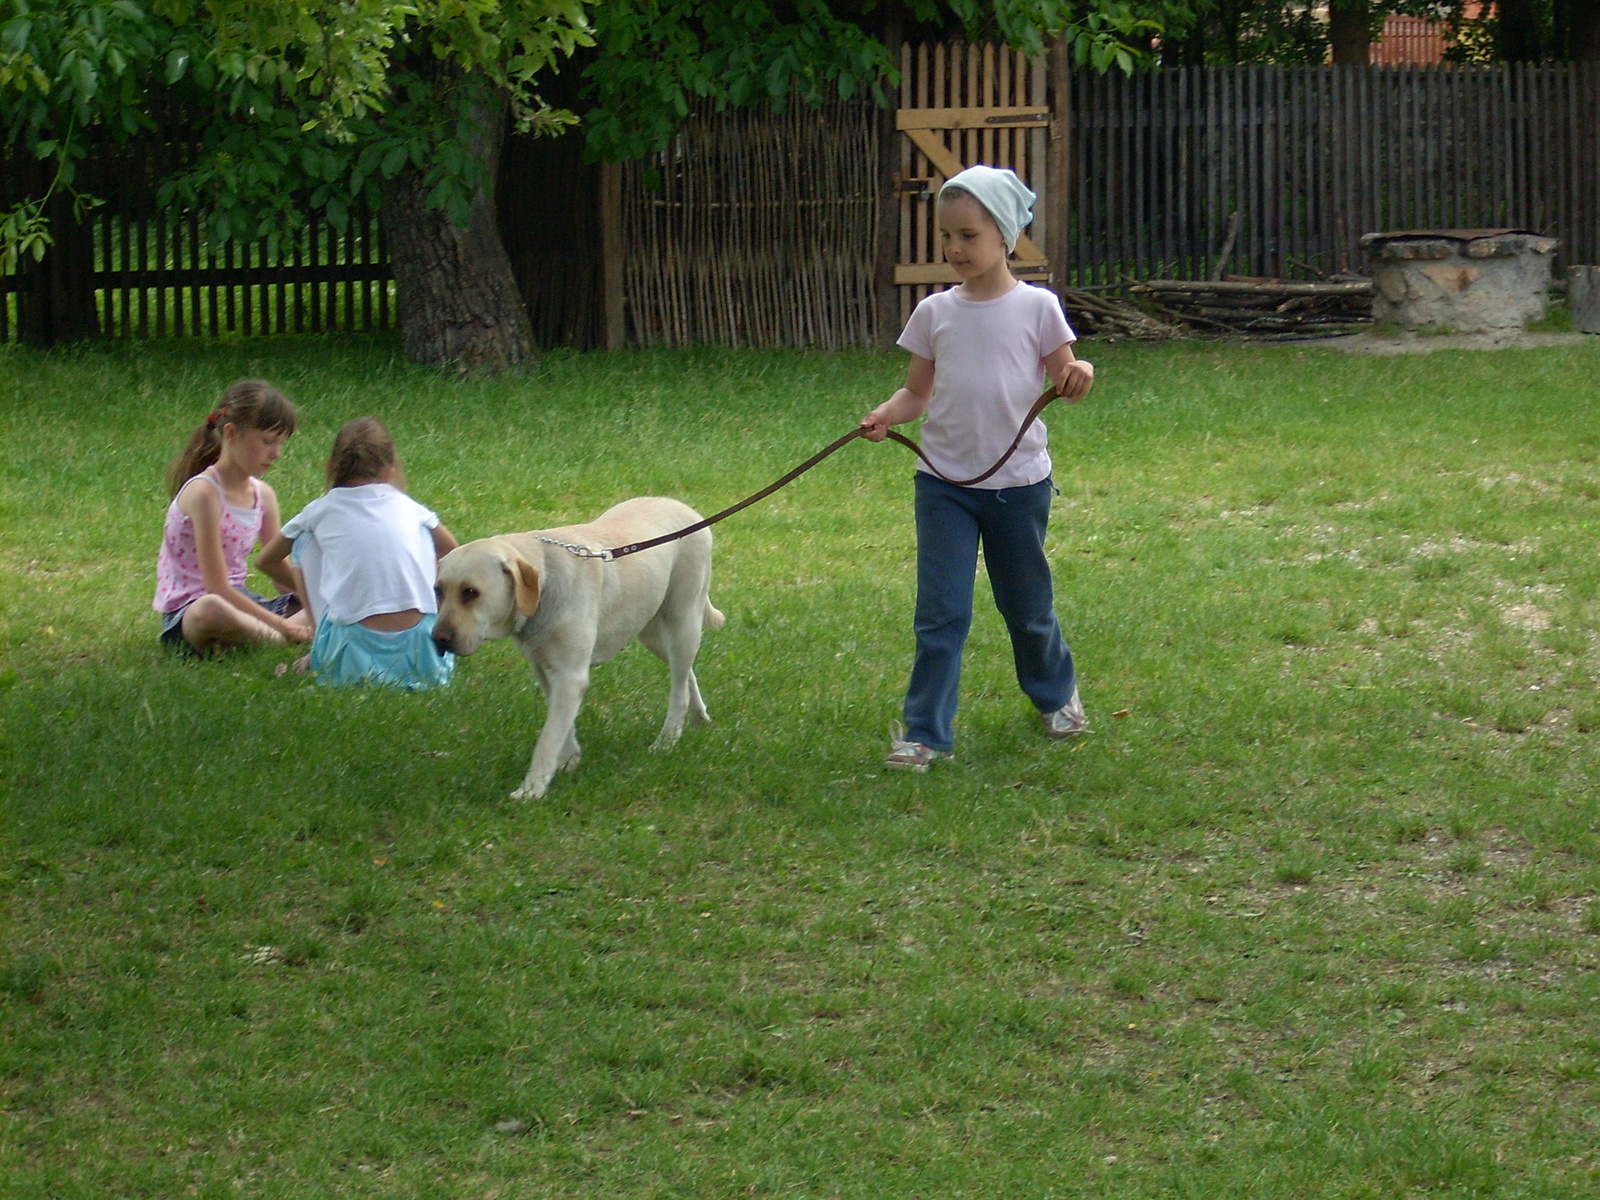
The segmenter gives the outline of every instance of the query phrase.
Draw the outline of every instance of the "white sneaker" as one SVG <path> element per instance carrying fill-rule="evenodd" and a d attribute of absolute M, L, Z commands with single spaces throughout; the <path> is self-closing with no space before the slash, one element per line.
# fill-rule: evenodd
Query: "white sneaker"
<path fill-rule="evenodd" d="M 887 769 L 908 770 L 918 773 L 925 773 L 934 761 L 954 759 L 953 752 L 935 750 L 921 743 L 904 740 L 904 728 L 898 720 L 890 723 L 891 751 L 883 763 Z"/>
<path fill-rule="evenodd" d="M 1059 709 L 1041 714 L 1046 733 L 1050 738 L 1061 739 L 1089 732 L 1086 715 L 1076 687 L 1069 701 Z"/>

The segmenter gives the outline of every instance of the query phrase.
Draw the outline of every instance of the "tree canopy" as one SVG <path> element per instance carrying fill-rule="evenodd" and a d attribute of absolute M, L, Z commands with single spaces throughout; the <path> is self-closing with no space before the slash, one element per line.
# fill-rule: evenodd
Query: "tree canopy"
<path fill-rule="evenodd" d="M 584 123 L 590 154 L 605 159 L 629 159 L 661 147 L 694 104 L 741 107 L 764 103 L 780 110 L 792 100 L 815 103 L 832 93 L 847 97 L 866 92 L 882 104 L 890 102 L 885 88 L 899 73 L 883 37 L 891 21 L 978 41 L 997 41 L 1029 53 L 1041 53 L 1049 42 L 1060 38 L 1079 62 L 1099 70 L 1130 70 L 1151 59 L 1139 44 L 1160 28 L 1139 10 L 1150 6 L 1118 0 L 906 0 L 905 4 L 813 0 L 608 0 L 594 14 L 596 53 L 585 73 Z"/>
<path fill-rule="evenodd" d="M 432 201 L 463 222 L 470 196 L 484 182 L 464 121 L 484 91 L 505 97 L 517 127 L 555 131 L 579 118 L 542 102 L 539 88 L 577 47 L 596 45 L 588 76 L 586 136 L 598 157 L 630 158 L 662 146 L 693 103 L 745 106 L 868 92 L 880 98 L 895 69 L 878 34 L 886 8 L 870 0 L 606 0 L 410 0 L 10 0 L 11 13 L 0 29 L 0 105 L 7 146 L 55 163 L 57 186 L 72 189 L 77 165 L 95 138 L 123 140 L 151 127 L 152 99 L 172 98 L 197 121 L 202 150 L 167 181 L 166 200 L 205 206 L 216 236 L 251 236 L 291 224 L 308 204 L 340 225 L 356 200 L 381 205 L 380 184 L 407 166 L 426 172 Z M 1128 43 L 1145 25 L 1132 5 L 1115 0 L 913 0 L 903 8 L 911 21 L 937 22 L 1033 51 L 1062 35 L 1085 63 L 1132 70 L 1138 51 Z M 49 240 L 34 203 L 9 213 L 3 244 L 39 253 Z"/>
<path fill-rule="evenodd" d="M 428 173 L 436 202 L 464 219 L 467 196 L 480 179 L 462 150 L 468 82 L 501 92 L 523 126 L 571 120 L 539 103 L 536 80 L 579 45 L 590 44 L 586 0 L 210 0 L 204 4 L 178 0 L 11 0 L 11 16 L 0 28 L 0 108 L 8 149 L 55 163 L 52 188 L 73 189 L 79 164 L 96 140 L 124 141 L 152 127 L 156 99 L 190 116 L 202 149 L 168 180 L 164 198 L 204 206 L 217 237 L 249 236 L 293 224 L 308 203 L 343 229 L 348 207 L 358 197 L 378 201 L 376 182 L 410 166 Z M 43 197 L 34 196 L 6 215 L 0 229 L 0 252 L 41 254 L 50 237 L 42 219 Z"/>
<path fill-rule="evenodd" d="M 203 213 L 213 238 L 275 236 L 320 211 L 342 231 L 355 204 L 385 209 L 400 287 L 416 288 L 425 276 L 401 264 L 406 253 L 436 259 L 425 247 L 478 225 L 454 252 L 479 254 L 494 241 L 492 187 L 505 116 L 515 128 L 554 132 L 580 121 L 579 113 L 546 103 L 540 94 L 579 48 L 589 48 L 579 104 L 591 153 L 613 159 L 634 157 L 664 145 L 692 105 L 782 105 L 866 92 L 884 103 L 896 70 L 881 34 L 891 18 L 994 39 L 1034 52 L 1058 37 L 1095 68 L 1132 70 L 1143 54 L 1138 41 L 1155 27 L 1125 0 L 604 0 L 0 0 L 0 109 L 7 153 L 52 164 L 49 187 L 0 214 L 0 270 L 49 245 L 48 200 L 58 192 L 92 204 L 76 187 L 78 167 L 95 141 L 125 141 L 153 128 L 152 110 L 177 111 L 197 140 L 161 181 L 161 204 Z M 448 215 L 448 224 L 396 238 L 396 222 L 418 223 L 427 210 Z M 470 304 L 444 323 L 493 325 L 472 315 Z M 402 325 L 420 306 L 402 296 Z M 461 350 L 446 336 L 440 358 Z"/>

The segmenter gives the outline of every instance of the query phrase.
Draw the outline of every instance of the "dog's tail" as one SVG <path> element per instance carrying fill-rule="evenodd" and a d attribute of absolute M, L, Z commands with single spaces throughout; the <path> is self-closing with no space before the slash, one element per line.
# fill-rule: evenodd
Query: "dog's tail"
<path fill-rule="evenodd" d="M 716 630 L 722 628 L 726 621 L 725 615 L 711 604 L 708 597 L 706 601 L 702 629 L 707 630 Z"/>

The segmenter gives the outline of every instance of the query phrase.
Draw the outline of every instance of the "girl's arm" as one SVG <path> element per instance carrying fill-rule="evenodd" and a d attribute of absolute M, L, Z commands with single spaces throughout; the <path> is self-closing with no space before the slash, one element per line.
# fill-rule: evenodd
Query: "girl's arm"
<path fill-rule="evenodd" d="M 281 535 L 281 518 L 275 491 L 263 481 L 260 485 L 263 514 L 259 537 L 263 548 L 277 541 Z M 281 592 L 296 592 L 296 583 L 292 565 L 286 566 L 281 570 L 275 570 L 263 561 L 263 555 L 257 554 L 256 566 L 275 583 Z M 274 568 L 282 563 L 289 552 L 285 551 L 283 556 L 271 563 Z"/>
<path fill-rule="evenodd" d="M 933 360 L 913 354 L 905 385 L 896 391 L 888 400 L 871 411 L 860 423 L 869 441 L 880 442 L 886 437 L 889 426 L 915 420 L 926 412 L 933 391 L 935 368 Z"/>
<path fill-rule="evenodd" d="M 459 546 L 457 540 L 443 524 L 439 523 L 430 530 L 436 554 L 436 558 L 440 559 Z"/>
<path fill-rule="evenodd" d="M 266 540 L 256 557 L 256 566 L 277 584 L 282 591 L 294 591 L 298 594 L 294 570 L 290 561 L 294 542 L 284 535 L 280 529 L 270 539 Z"/>
<path fill-rule="evenodd" d="M 1047 375 L 1054 384 L 1059 397 L 1069 402 L 1075 402 L 1084 398 L 1092 387 L 1094 376 L 1093 363 L 1076 359 L 1070 343 L 1064 343 L 1043 360 Z"/>
<path fill-rule="evenodd" d="M 221 538 L 221 502 L 213 488 L 189 486 L 179 496 L 179 507 L 193 522 L 198 563 L 204 585 L 208 593 L 218 595 L 234 607 L 252 616 L 291 640 L 303 640 L 298 628 L 292 628 L 286 619 L 273 613 L 234 587 L 230 581 Z"/>
<path fill-rule="evenodd" d="M 303 610 L 312 629 L 316 627 L 317 618 L 310 589 L 306 586 L 304 574 L 294 563 L 292 556 L 294 541 L 280 530 L 257 554 L 256 566 L 282 587 L 286 580 L 289 586 L 285 590 L 292 591 L 300 599 Z"/>

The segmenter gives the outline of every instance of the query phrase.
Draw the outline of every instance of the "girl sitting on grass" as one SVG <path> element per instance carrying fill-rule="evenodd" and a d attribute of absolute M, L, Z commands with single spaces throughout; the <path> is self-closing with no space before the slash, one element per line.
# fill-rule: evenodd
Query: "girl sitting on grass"
<path fill-rule="evenodd" d="M 405 494 L 403 472 L 389 430 L 373 417 L 348 421 L 337 434 L 327 467 L 329 490 L 289 521 L 260 554 L 262 570 L 278 569 L 292 556 L 293 570 L 301 579 L 316 628 L 307 662 L 321 684 L 369 683 L 418 690 L 449 683 L 455 656 L 438 652 L 430 638 L 437 611 L 435 591 L 437 561 L 458 544 L 435 514 Z"/>
<path fill-rule="evenodd" d="M 161 643 L 204 653 L 243 644 L 309 641 L 311 625 L 293 592 L 293 573 L 262 568 L 284 593 L 271 601 L 245 588 L 248 556 L 257 545 L 278 535 L 280 522 L 276 495 L 260 478 L 277 460 L 296 426 L 296 408 L 272 386 L 260 380 L 241 380 L 228 387 L 220 404 L 195 431 L 168 471 L 169 502 L 157 567 L 157 585 L 153 606 L 162 616 Z"/>

